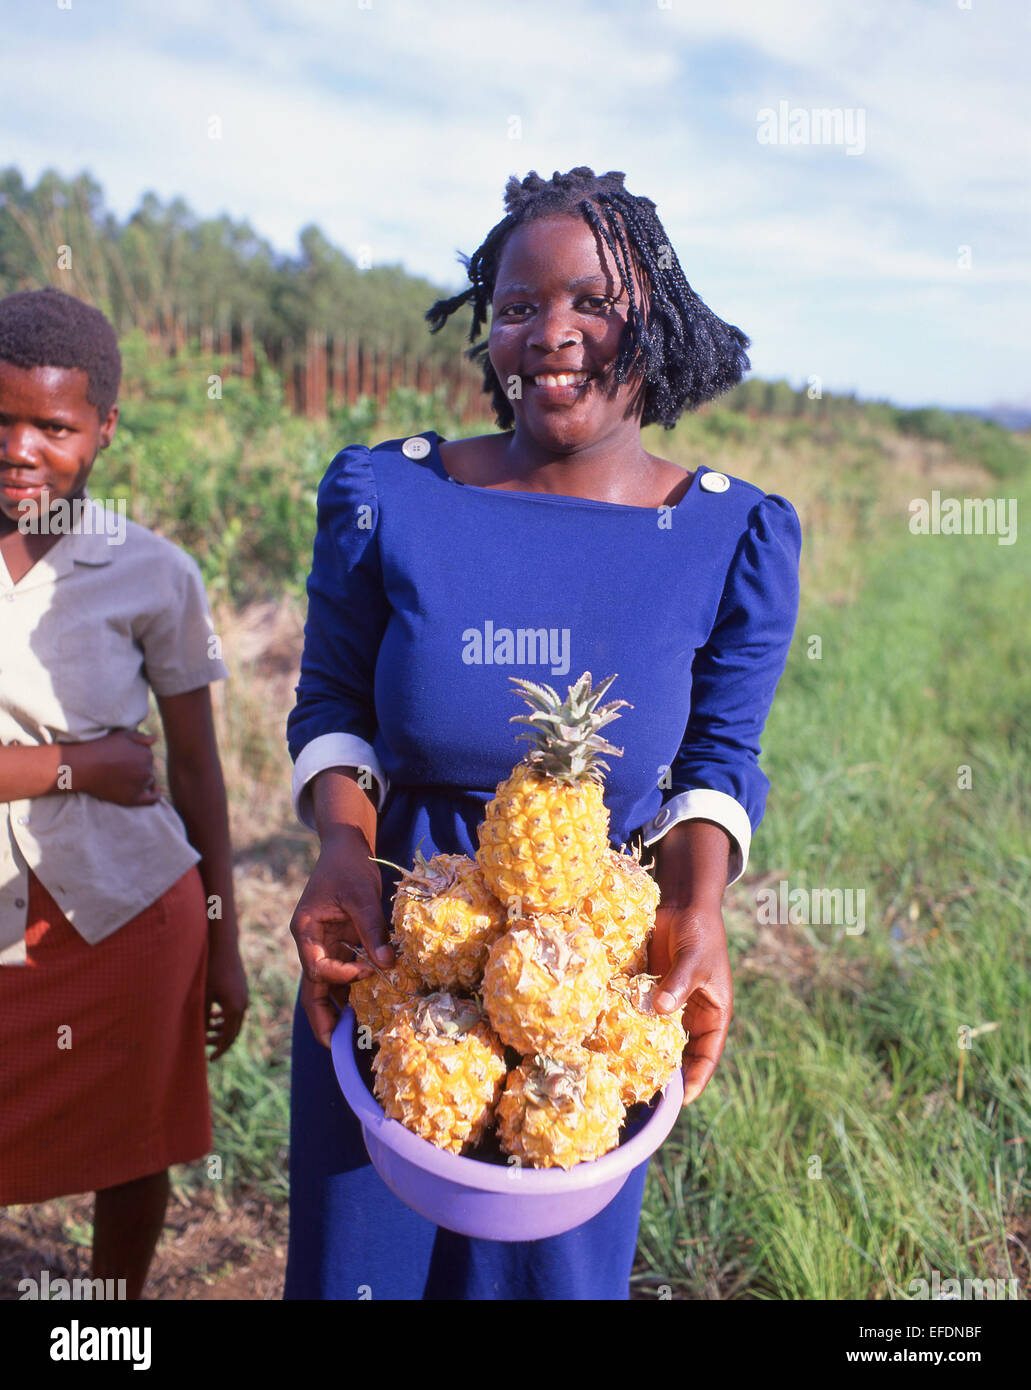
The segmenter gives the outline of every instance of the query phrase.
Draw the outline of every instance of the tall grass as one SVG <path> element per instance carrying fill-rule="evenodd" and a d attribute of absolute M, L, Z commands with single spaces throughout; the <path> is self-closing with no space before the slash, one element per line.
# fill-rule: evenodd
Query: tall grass
<path fill-rule="evenodd" d="M 863 889 L 866 897 L 866 932 L 780 921 L 772 929 L 786 953 L 802 941 L 810 950 L 787 973 L 737 972 L 734 1025 L 718 1074 L 659 1154 L 647 1191 L 637 1277 L 642 1292 L 666 1283 L 684 1297 L 905 1298 L 914 1278 L 1018 1278 L 1025 1297 L 1031 1192 L 1025 1150 L 1031 1116 L 1031 985 L 1027 903 L 1031 894 L 1031 712 L 1026 671 L 1026 635 L 1031 625 L 1031 571 L 1026 540 L 1006 548 L 987 536 L 911 536 L 902 518 L 867 554 L 865 584 L 854 603 L 841 608 L 809 594 L 766 737 L 766 765 L 773 787 L 766 821 L 755 840 L 750 871 L 795 886 Z M 729 922 L 733 959 L 746 958 L 757 934 L 755 898 L 740 892 Z M 820 660 L 810 657 L 812 635 L 823 639 Z"/>

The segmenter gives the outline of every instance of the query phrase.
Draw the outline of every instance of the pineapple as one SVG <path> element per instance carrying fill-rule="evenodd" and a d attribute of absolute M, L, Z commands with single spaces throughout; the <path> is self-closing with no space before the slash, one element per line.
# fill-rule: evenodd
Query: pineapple
<path fill-rule="evenodd" d="M 589 925 L 574 915 L 568 917 L 547 914 L 517 922 L 492 946 L 482 984 L 484 1006 L 498 1037 L 524 1055 L 582 1042 L 593 1030 L 604 999 L 611 970 L 604 946 L 594 938 Z"/>
<path fill-rule="evenodd" d="M 507 1071 L 503 1051 L 476 1002 L 439 991 L 417 1001 L 406 1002 L 395 1012 L 393 1023 L 379 1035 L 379 1049 L 373 1061 L 374 1091 L 386 1114 L 438 1147 L 459 1155 L 476 1145 L 492 1122 Z"/>
<path fill-rule="evenodd" d="M 603 871 L 598 882 L 580 905 L 579 913 L 589 919 L 596 935 L 605 945 L 614 972 L 632 976 L 646 969 L 648 964 L 648 948 L 659 900 L 659 886 L 640 862 L 639 856 L 607 848 L 603 856 Z"/>
<path fill-rule="evenodd" d="M 581 1047 L 570 1047 L 549 1055 L 541 1054 L 528 1058 L 511 1072 L 498 1105 L 498 1134 L 504 1152 L 536 1167 L 570 1168 L 576 1163 L 592 1160 L 616 1147 L 625 1110 L 619 1098 L 619 1084 L 600 1056 Z"/>
<path fill-rule="evenodd" d="M 600 770 L 608 767 L 599 754 L 622 754 L 597 732 L 618 715 L 622 700 L 598 706 L 615 675 L 592 690 L 590 673 L 585 673 L 570 689 L 564 702 L 553 688 L 513 678 L 533 712 L 527 716 L 513 716 L 513 721 L 527 724 L 531 732 L 519 735 L 532 743 L 526 757 L 498 787 L 479 827 L 479 849 L 476 858 L 494 895 L 506 904 L 519 899 L 518 911 L 525 915 L 569 911 L 595 886 L 608 842 L 608 809 L 604 806 Z"/>
<path fill-rule="evenodd" d="M 505 910 L 489 890 L 476 863 L 464 855 L 438 854 L 428 861 L 417 850 L 414 869 L 404 871 L 393 903 L 392 920 L 406 966 L 433 989 L 475 990 L 482 976 L 489 948 L 506 928 Z"/>
<path fill-rule="evenodd" d="M 383 972 L 374 966 L 374 974 L 350 983 L 348 1000 L 354 1010 L 358 1024 L 369 1028 L 373 1039 L 392 1021 L 396 1009 L 410 999 L 419 995 L 423 988 L 421 979 L 406 966 L 403 960 L 397 959 L 393 967 Z M 395 940 L 392 944 L 398 952 L 398 944 Z"/>
<path fill-rule="evenodd" d="M 680 1064 L 687 1039 L 682 1023 L 683 1010 L 670 1014 L 657 1014 L 652 1003 L 659 980 L 656 976 L 641 974 L 628 981 L 618 978 L 612 981 L 595 1030 L 585 1043 L 586 1048 L 602 1057 L 619 1083 L 621 1101 L 627 1106 L 652 1099 L 656 1092 L 664 1087 Z"/>

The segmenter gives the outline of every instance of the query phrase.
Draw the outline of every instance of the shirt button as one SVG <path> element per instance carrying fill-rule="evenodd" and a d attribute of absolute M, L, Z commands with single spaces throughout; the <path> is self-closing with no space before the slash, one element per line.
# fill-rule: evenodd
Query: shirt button
<path fill-rule="evenodd" d="M 730 485 L 728 476 L 719 472 L 706 472 L 700 479 L 699 484 L 702 489 L 715 493 L 726 491 Z"/>
<path fill-rule="evenodd" d="M 654 819 L 655 828 L 661 828 L 669 819 L 671 814 L 668 808 L 663 808 Z"/>
<path fill-rule="evenodd" d="M 18 817 L 18 824 L 25 826 L 28 824 L 28 818 L 24 816 Z"/>
<path fill-rule="evenodd" d="M 409 458 L 415 460 L 422 459 L 428 455 L 431 447 L 429 441 L 422 437 L 418 436 L 406 439 L 402 445 L 402 452 Z"/>
<path fill-rule="evenodd" d="M 25 907 L 26 903 L 24 899 L 19 898 L 15 900 L 15 906 L 20 909 Z"/>

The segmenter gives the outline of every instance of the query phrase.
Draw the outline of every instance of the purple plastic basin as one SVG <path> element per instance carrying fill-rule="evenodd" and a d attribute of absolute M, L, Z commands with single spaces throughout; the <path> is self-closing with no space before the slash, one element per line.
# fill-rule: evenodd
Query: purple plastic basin
<path fill-rule="evenodd" d="M 568 1170 L 507 1166 L 452 1154 L 440 1149 L 386 1116 L 360 1073 L 354 1043 L 356 1017 L 349 1006 L 343 1012 L 332 1037 L 332 1057 L 340 1089 L 361 1123 L 365 1145 L 377 1173 L 396 1196 L 433 1223 L 458 1233 L 498 1241 L 524 1241 L 556 1235 L 579 1226 L 603 1209 L 619 1192 L 630 1172 L 646 1160 L 667 1137 L 680 1111 L 684 1084 L 679 1068 L 642 1123 L 627 1129 L 621 1146 L 596 1160 L 579 1164 Z"/>

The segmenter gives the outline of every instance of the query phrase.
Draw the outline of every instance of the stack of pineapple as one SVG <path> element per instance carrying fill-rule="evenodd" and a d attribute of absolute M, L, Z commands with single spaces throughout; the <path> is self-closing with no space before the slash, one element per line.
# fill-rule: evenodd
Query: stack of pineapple
<path fill-rule="evenodd" d="M 586 672 L 563 699 L 552 688 L 515 679 L 533 712 L 514 719 L 529 726 L 530 750 L 486 807 L 476 859 L 442 853 L 403 871 L 391 914 L 397 965 L 351 985 L 350 1002 L 378 1048 L 373 1063 L 375 1093 L 386 1114 L 441 1148 L 457 1153 L 473 1150 L 494 1123 L 503 1152 L 520 1165 L 570 1167 L 616 1148 L 627 1106 L 651 1099 L 678 1067 L 686 1040 L 680 1013 L 660 1016 L 651 1004 L 657 980 L 645 972 L 659 892 L 637 857 L 610 848 L 601 776 L 603 753 L 620 753 L 599 734 L 626 701 L 599 704 L 614 677 L 593 688 Z M 505 1049 L 522 1059 L 509 1068 Z"/>

